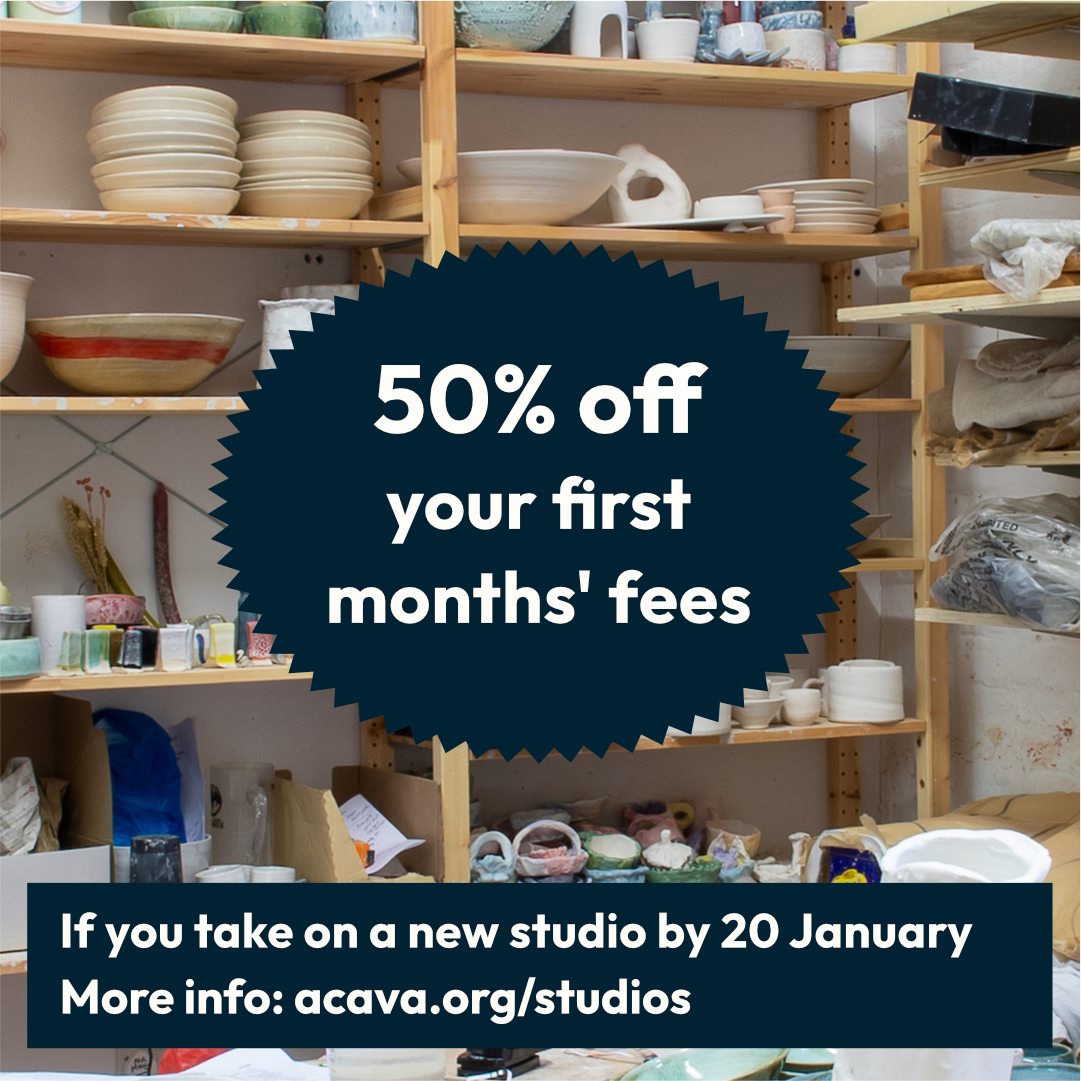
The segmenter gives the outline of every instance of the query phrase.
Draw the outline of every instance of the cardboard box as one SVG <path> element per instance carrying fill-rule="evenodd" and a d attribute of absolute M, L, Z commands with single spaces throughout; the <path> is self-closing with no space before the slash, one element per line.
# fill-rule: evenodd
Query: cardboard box
<path fill-rule="evenodd" d="M 105 736 L 93 727 L 91 703 L 47 693 L 5 696 L 0 754 L 3 764 L 13 757 L 30 757 L 38 777 L 56 777 L 69 781 L 60 826 L 61 851 L 0 858 L 0 951 L 26 950 L 26 887 L 30 882 L 60 883 L 109 882 L 111 866 L 112 810 L 110 772 Z"/>
<path fill-rule="evenodd" d="M 275 863 L 296 868 L 297 876 L 311 882 L 359 883 L 364 882 L 434 882 L 442 875 L 442 825 L 439 786 L 432 781 L 361 766 L 342 766 L 333 768 L 333 792 L 293 783 L 284 770 L 278 772 L 274 795 Z M 402 854 L 400 860 L 409 873 L 396 879 L 368 878 L 340 812 L 339 805 L 360 792 L 406 835 L 425 839 L 425 844 Z"/>

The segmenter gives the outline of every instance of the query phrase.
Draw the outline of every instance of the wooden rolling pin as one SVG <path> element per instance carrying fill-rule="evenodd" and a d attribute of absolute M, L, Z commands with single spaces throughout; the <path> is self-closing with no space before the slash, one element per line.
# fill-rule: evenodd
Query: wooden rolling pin
<path fill-rule="evenodd" d="M 975 282 L 984 281 L 983 264 L 974 264 L 907 272 L 901 279 L 902 287 L 909 288 L 963 282 Z M 1075 274 L 1081 271 L 1081 255 L 1074 253 L 1067 257 L 1062 274 Z M 960 295 L 975 295 L 973 294 L 956 294 Z M 921 299 L 915 296 L 911 299 Z"/>
<path fill-rule="evenodd" d="M 1004 295 L 997 286 L 984 280 L 977 281 L 964 281 L 917 286 L 910 289 L 910 301 L 924 301 L 950 299 L 999 294 Z M 1081 285 L 1081 274 L 1069 273 L 1061 276 L 1049 284 L 1045 289 L 1051 289 Z"/>

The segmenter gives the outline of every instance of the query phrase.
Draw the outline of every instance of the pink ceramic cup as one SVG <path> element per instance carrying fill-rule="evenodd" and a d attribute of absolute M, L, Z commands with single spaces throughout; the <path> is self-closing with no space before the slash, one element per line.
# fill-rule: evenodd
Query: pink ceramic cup
<path fill-rule="evenodd" d="M 778 189 L 761 189 L 758 193 L 762 200 L 764 209 L 768 212 L 775 208 L 781 209 L 793 205 L 794 199 L 794 189 Z"/>
<path fill-rule="evenodd" d="M 768 223 L 764 226 L 769 234 L 787 234 L 792 232 L 795 224 L 796 208 L 792 206 L 777 206 L 766 210 L 770 214 L 781 214 L 785 216 L 780 220 Z"/>

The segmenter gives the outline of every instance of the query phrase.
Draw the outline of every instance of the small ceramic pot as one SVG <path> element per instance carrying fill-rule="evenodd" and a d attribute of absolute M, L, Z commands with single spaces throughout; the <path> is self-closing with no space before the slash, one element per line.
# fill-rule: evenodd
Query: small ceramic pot
<path fill-rule="evenodd" d="M 722 26 L 718 34 L 717 51 L 726 57 L 739 51 L 747 55 L 766 50 L 765 39 L 762 25 L 756 22 L 737 22 Z"/>
<path fill-rule="evenodd" d="M 808 726 L 815 723 L 819 718 L 821 707 L 821 694 L 818 689 L 810 688 L 791 688 L 782 692 L 784 703 L 782 710 L 782 718 L 786 724 L 796 727 Z"/>
<path fill-rule="evenodd" d="M 793 232 L 796 219 L 796 208 L 793 204 L 788 206 L 776 206 L 770 209 L 767 213 L 784 215 L 781 220 L 767 223 L 765 227 L 767 232 L 773 234 L 787 234 Z"/>
<path fill-rule="evenodd" d="M 776 207 L 788 207 L 794 204 L 795 189 L 772 188 L 760 190 L 758 194 L 765 211 L 771 211 Z"/>
<path fill-rule="evenodd" d="M 244 12 L 244 30 L 250 34 L 314 38 L 322 38 L 324 17 L 322 9 L 311 3 L 260 3 L 252 5 Z"/>
<path fill-rule="evenodd" d="M 788 53 L 778 61 L 778 67 L 802 70 L 819 71 L 825 70 L 826 60 L 825 35 L 821 30 L 800 29 L 770 31 L 765 34 L 766 48 L 772 53 L 788 48 Z"/>
<path fill-rule="evenodd" d="M 325 28 L 326 38 L 334 40 L 375 40 L 405 43 L 416 43 L 418 39 L 417 24 L 417 10 L 415 0 L 332 0 L 326 7 Z"/>
<path fill-rule="evenodd" d="M 643 21 L 635 29 L 639 58 L 647 61 L 681 63 L 693 63 L 696 55 L 700 25 L 696 19 L 673 18 Z"/>

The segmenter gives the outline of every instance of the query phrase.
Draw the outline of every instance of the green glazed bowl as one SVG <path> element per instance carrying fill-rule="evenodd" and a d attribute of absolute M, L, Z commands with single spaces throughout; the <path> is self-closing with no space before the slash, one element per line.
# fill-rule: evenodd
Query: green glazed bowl
<path fill-rule="evenodd" d="M 645 882 L 652 884 L 707 883 L 718 883 L 721 869 L 720 862 L 704 859 L 693 861 L 689 866 L 678 869 L 648 868 Z"/>
<path fill-rule="evenodd" d="M 588 839 L 583 840 L 583 844 L 590 857 L 586 866 L 592 870 L 625 870 L 634 868 L 638 866 L 641 853 L 641 847 L 634 839 L 626 838 L 633 846 L 633 852 L 624 857 L 618 857 L 595 852 L 593 847 L 594 841 L 613 835 L 591 834 Z"/>
<path fill-rule="evenodd" d="M 214 32 L 240 32 L 243 20 L 242 13 L 226 7 L 216 6 L 160 6 L 132 12 L 128 17 L 129 24 L 133 26 L 175 30 Z"/>
<path fill-rule="evenodd" d="M 136 10 L 152 10 L 157 8 L 183 6 L 188 7 L 192 6 L 226 8 L 234 9 L 238 6 L 239 0 L 185 0 L 184 5 L 178 5 L 177 0 L 134 0 L 134 6 Z"/>
<path fill-rule="evenodd" d="M 698 1048 L 681 1050 L 659 1058 L 650 1059 L 622 1076 L 621 1081 L 689 1081 L 708 1077 L 711 1081 L 768 1081 L 779 1078 L 787 1049 L 758 1049 L 730 1048 L 718 1049 Z"/>
<path fill-rule="evenodd" d="M 324 13 L 322 9 L 310 3 L 272 3 L 251 5 L 244 13 L 244 26 L 247 33 L 265 35 L 310 38 L 321 38 L 323 34 Z"/>

